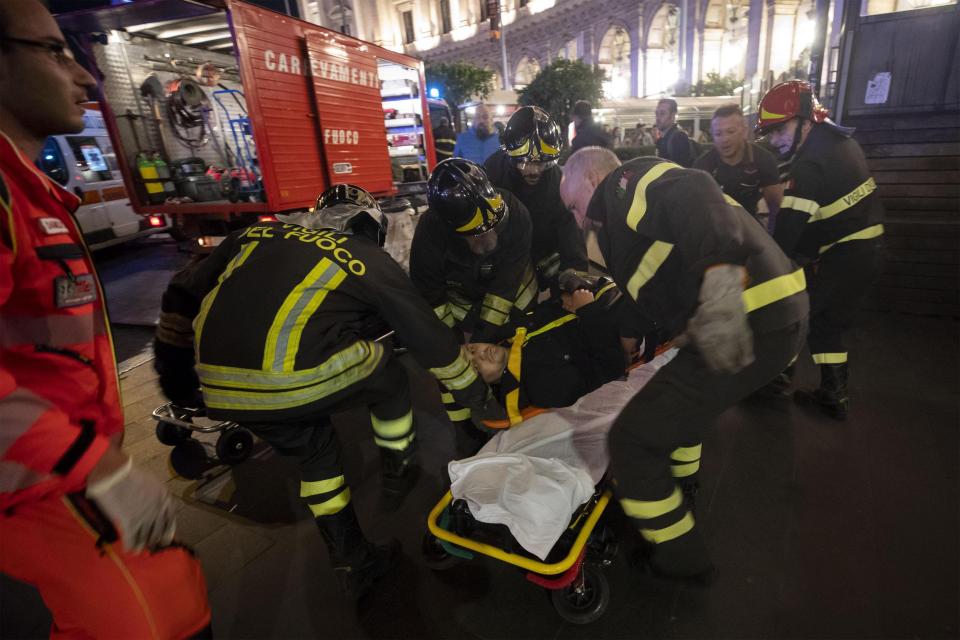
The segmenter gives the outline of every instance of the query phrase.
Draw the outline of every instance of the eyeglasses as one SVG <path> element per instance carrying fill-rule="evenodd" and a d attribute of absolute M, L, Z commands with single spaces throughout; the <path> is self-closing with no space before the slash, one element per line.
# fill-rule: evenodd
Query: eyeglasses
<path fill-rule="evenodd" d="M 39 41 L 5 36 L 0 36 L 0 41 L 12 43 L 46 50 L 61 66 L 68 67 L 76 61 L 73 52 L 67 47 L 65 43 L 59 43 Z"/>
<path fill-rule="evenodd" d="M 546 161 L 536 161 L 518 160 L 515 164 L 520 171 L 529 170 L 539 172 L 543 172 L 556 164 L 556 160 Z"/>

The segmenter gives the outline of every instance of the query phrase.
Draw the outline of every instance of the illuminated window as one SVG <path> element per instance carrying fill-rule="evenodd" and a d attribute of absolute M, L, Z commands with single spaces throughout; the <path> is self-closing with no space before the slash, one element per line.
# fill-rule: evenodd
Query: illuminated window
<path fill-rule="evenodd" d="M 413 14 L 412 10 L 402 11 L 402 19 L 404 35 L 404 43 L 409 44 L 413 43 L 415 39 L 415 33 L 413 23 Z"/>

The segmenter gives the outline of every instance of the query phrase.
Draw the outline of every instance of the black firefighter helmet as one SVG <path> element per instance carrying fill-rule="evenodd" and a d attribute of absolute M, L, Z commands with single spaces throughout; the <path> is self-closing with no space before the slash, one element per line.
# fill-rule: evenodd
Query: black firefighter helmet
<path fill-rule="evenodd" d="M 501 139 L 504 152 L 515 162 L 554 162 L 560 155 L 563 144 L 562 132 L 559 126 L 547 112 L 536 106 L 525 106 L 517 110 L 510 118 Z"/>
<path fill-rule="evenodd" d="M 355 233 L 364 235 L 377 242 L 382 247 L 385 241 L 387 232 L 387 220 L 375 198 L 361 187 L 350 184 L 338 184 L 330 187 L 317 197 L 314 210 L 330 210 L 325 219 L 329 222 L 331 227 L 341 231 L 351 230 Z M 337 207 L 341 211 L 333 211 Z"/>
<path fill-rule="evenodd" d="M 501 195 L 493 186 L 483 169 L 474 162 L 461 158 L 451 158 L 437 164 L 428 182 L 428 201 L 430 206 L 453 231 L 464 236 L 478 236 L 492 231 L 506 220 L 508 211 Z"/>

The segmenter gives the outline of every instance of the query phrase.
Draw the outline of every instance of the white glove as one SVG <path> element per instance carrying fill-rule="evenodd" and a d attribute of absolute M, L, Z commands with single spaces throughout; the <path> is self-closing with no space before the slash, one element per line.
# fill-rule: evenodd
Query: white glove
<path fill-rule="evenodd" d="M 132 459 L 128 459 L 127 463 L 112 474 L 87 486 L 86 496 L 95 501 L 118 529 L 124 547 L 133 553 L 146 549 L 154 549 L 168 545 L 174 540 L 175 522 L 171 498 L 164 485 L 149 474 L 133 467 Z"/>
<path fill-rule="evenodd" d="M 745 271 L 743 267 L 732 265 L 716 265 L 705 272 L 699 295 L 699 306 L 687 326 L 687 336 L 692 340 L 711 369 L 732 374 L 741 370 L 754 361 L 752 332 L 747 320 L 743 297 Z"/>

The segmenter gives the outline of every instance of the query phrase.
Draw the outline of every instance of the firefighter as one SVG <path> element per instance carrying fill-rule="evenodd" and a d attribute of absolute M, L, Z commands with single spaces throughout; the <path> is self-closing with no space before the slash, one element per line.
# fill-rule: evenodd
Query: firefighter
<path fill-rule="evenodd" d="M 0 4 L 0 572 L 36 587 L 52 615 L 54 637 L 208 638 L 210 615 L 204 579 L 197 559 L 184 547 L 173 544 L 174 528 L 172 501 L 162 482 L 136 467 L 121 449 L 124 425 L 118 378 L 102 289 L 72 213 L 80 201 L 47 178 L 33 164 L 48 136 L 79 132 L 84 128 L 82 103 L 96 83 L 93 77 L 76 62 L 54 19 L 38 0 L 11 0 Z"/>
<path fill-rule="evenodd" d="M 328 547 L 336 575 L 346 596 L 361 598 L 394 563 L 399 545 L 394 541 L 379 547 L 367 541 L 359 526 L 339 460 L 338 445 L 328 416 L 356 406 L 367 406 L 382 459 L 381 508 L 394 511 L 416 480 L 418 469 L 414 460 L 415 431 L 407 375 L 387 345 L 373 340 L 384 321 L 418 360 L 462 403 L 471 407 L 484 400 L 487 392 L 460 345 L 420 297 L 398 264 L 381 249 L 386 233 L 385 218 L 373 197 L 358 186 L 336 185 L 319 196 L 315 210 L 256 225 L 231 234 L 208 258 L 177 273 L 164 295 L 155 348 L 161 386 L 174 403 L 193 403 L 198 383 L 209 418 L 239 422 L 283 454 L 296 457 L 300 463 L 301 491 Z"/>
<path fill-rule="evenodd" d="M 776 85 L 762 98 L 757 128 L 790 164 L 786 192 L 773 232 L 774 238 L 787 255 L 806 267 L 809 286 L 811 311 L 808 344 L 813 360 L 820 368 L 820 386 L 814 391 L 798 391 L 794 396 L 798 402 L 818 405 L 826 414 L 840 420 L 846 419 L 848 409 L 848 355 L 843 336 L 852 326 L 858 306 L 864 294 L 879 273 L 883 211 L 882 204 L 862 150 L 852 136 L 853 130 L 839 126 L 831 121 L 807 82 L 794 80 Z M 790 381 L 789 370 L 781 382 L 786 386 Z"/>
<path fill-rule="evenodd" d="M 456 133 L 450 125 L 449 118 L 445 116 L 440 119 L 439 125 L 432 131 L 434 139 L 435 151 L 436 157 L 438 162 L 451 158 L 456 144 Z"/>
<path fill-rule="evenodd" d="M 443 323 L 455 329 L 465 342 L 494 342 L 506 336 L 508 320 L 519 316 L 535 304 L 537 291 L 536 277 L 530 260 L 531 224 L 529 213 L 522 203 L 508 191 L 494 188 L 481 167 L 467 160 L 456 158 L 438 164 L 431 175 L 428 184 L 429 209 L 419 221 L 411 247 L 410 276 L 414 284 Z M 442 395 L 450 420 L 454 423 L 458 456 L 469 455 L 483 440 L 472 425 L 470 411 L 455 401 L 448 392 Z"/>
<path fill-rule="evenodd" d="M 654 573 L 668 577 L 707 580 L 714 571 L 679 484 L 689 484 L 699 465 L 701 437 L 724 410 L 773 378 L 798 354 L 805 331 L 808 308 L 803 271 L 795 268 L 772 239 L 741 207 L 729 204 L 710 175 L 653 157 L 638 158 L 621 166 L 612 151 L 590 147 L 572 155 L 565 166 L 561 196 L 582 225 L 585 221 L 596 231 L 600 249 L 613 278 L 639 312 L 647 313 L 676 340 L 681 350 L 624 408 L 610 431 L 611 472 L 617 483 L 621 505 L 649 544 L 647 563 Z"/>
<path fill-rule="evenodd" d="M 572 271 L 585 275 L 589 266 L 584 240 L 573 217 L 563 204 L 558 193 L 562 172 L 556 163 L 562 149 L 563 140 L 560 128 L 546 112 L 536 106 L 527 106 L 519 109 L 511 116 L 501 140 L 501 149 L 487 159 L 483 167 L 494 186 L 508 190 L 522 202 L 529 212 L 533 226 L 531 248 L 531 260 L 535 267 L 540 289 L 545 289 L 556 282 L 561 272 Z"/>

